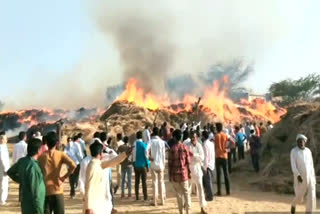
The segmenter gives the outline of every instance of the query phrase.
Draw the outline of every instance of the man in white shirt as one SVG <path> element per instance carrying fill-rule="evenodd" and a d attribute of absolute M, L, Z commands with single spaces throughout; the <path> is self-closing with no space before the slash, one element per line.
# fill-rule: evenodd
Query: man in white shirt
<path fill-rule="evenodd" d="M 86 149 L 86 145 L 84 140 L 83 139 L 83 134 L 81 133 L 78 134 L 81 150 L 82 150 L 83 157 L 86 157 L 87 156 Z"/>
<path fill-rule="evenodd" d="M 149 127 L 150 126 L 146 125 L 144 130 L 143 133 L 143 143 L 144 141 L 147 145 L 151 139 L 150 130 L 149 132 Z"/>
<path fill-rule="evenodd" d="M 15 163 L 21 158 L 27 155 L 27 148 L 26 137 L 26 133 L 24 132 L 20 132 L 18 136 L 19 140 L 19 142 L 14 145 L 14 147 L 12 157 L 13 164 Z"/>
<path fill-rule="evenodd" d="M 207 131 L 203 131 L 202 134 L 204 141 L 203 147 L 204 153 L 204 162 L 203 166 L 204 170 L 204 187 L 207 201 L 212 201 L 214 196 L 214 192 L 213 181 L 215 166 L 215 149 L 214 142 L 210 141 L 209 138 L 209 134 Z"/>
<path fill-rule="evenodd" d="M 158 192 L 158 188 L 160 191 L 160 195 L 161 205 L 164 205 L 166 196 L 165 195 L 164 172 L 165 166 L 165 147 L 166 149 L 165 143 L 159 136 L 159 128 L 155 127 L 154 126 L 152 135 L 151 140 L 148 145 L 147 150 L 148 155 L 151 162 L 150 166 L 151 170 L 152 179 L 153 193 L 153 201 L 152 205 L 157 207 Z"/>
<path fill-rule="evenodd" d="M 5 205 L 8 195 L 9 183 L 9 179 L 6 173 L 10 167 L 9 152 L 8 153 L 7 142 L 7 138 L 5 134 L 5 132 L 1 132 L 0 135 L 0 206 Z"/>
<path fill-rule="evenodd" d="M 190 132 L 190 135 L 191 141 L 185 144 L 189 147 L 189 151 L 194 155 L 191 158 L 190 168 L 191 172 L 191 181 L 189 184 L 191 190 L 192 184 L 195 184 L 197 188 L 198 193 L 196 194 L 198 195 L 201 208 L 201 214 L 206 214 L 207 212 L 205 211 L 206 203 L 204 192 L 203 183 L 203 176 L 202 167 L 201 169 L 204 159 L 204 154 L 203 149 L 201 145 L 198 141 L 197 136 L 195 132 Z"/>
<path fill-rule="evenodd" d="M 73 198 L 75 197 L 75 190 L 78 185 L 79 175 L 80 169 L 80 165 L 83 159 L 83 154 L 82 149 L 80 143 L 79 136 L 77 135 L 73 137 L 73 142 L 71 141 L 68 142 L 68 145 L 65 150 L 66 154 L 73 160 L 77 167 L 76 168 L 69 178 L 70 186 L 70 197 Z"/>
<path fill-rule="evenodd" d="M 306 148 L 305 145 L 307 141 L 307 137 L 299 133 L 296 138 L 297 146 L 291 150 L 290 158 L 291 162 L 291 166 L 294 177 L 294 185 L 295 197 L 292 202 L 291 213 L 295 213 L 296 204 L 301 203 L 306 195 L 306 213 L 312 213 L 316 207 L 316 180 L 312 155 L 310 149 Z"/>

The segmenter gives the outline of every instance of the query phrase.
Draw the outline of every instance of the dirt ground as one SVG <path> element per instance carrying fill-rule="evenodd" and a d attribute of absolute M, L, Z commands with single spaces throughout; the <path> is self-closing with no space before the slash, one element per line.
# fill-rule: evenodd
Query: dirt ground
<path fill-rule="evenodd" d="M 247 159 L 244 161 L 248 163 L 247 168 L 242 169 L 240 174 L 239 168 L 231 174 L 231 196 L 216 197 L 213 202 L 208 202 L 208 213 L 234 214 L 236 213 L 243 214 L 246 212 L 284 212 L 289 213 L 290 209 L 290 203 L 293 198 L 293 195 L 284 195 L 271 192 L 263 192 L 254 186 L 250 185 L 251 181 L 257 176 L 251 169 Z M 116 195 L 115 206 L 119 214 L 123 213 L 132 214 L 136 213 L 147 214 L 155 214 L 162 213 L 169 214 L 178 213 L 175 195 L 173 190 L 166 177 L 167 202 L 165 206 L 151 207 L 148 202 L 140 201 L 135 201 L 134 197 L 121 200 L 120 195 L 120 188 Z M 20 205 L 18 201 L 18 185 L 12 181 L 10 181 L 9 197 L 6 205 L 1 207 L 0 208 L 0 214 L 15 214 L 20 213 Z M 66 214 L 78 214 L 82 213 L 82 200 L 78 191 L 75 199 L 70 199 L 69 194 L 69 185 L 66 181 L 65 186 L 65 202 Z M 199 201 L 196 195 L 192 195 L 192 213 L 200 213 Z M 148 172 L 148 192 L 150 199 L 152 194 L 151 181 L 151 176 Z M 305 209 L 303 205 L 297 206 L 297 211 L 304 211 Z M 116 178 L 115 172 L 112 178 Z M 246 163 L 242 163 L 241 166 L 246 165 Z M 222 191 L 224 192 L 224 185 Z"/>

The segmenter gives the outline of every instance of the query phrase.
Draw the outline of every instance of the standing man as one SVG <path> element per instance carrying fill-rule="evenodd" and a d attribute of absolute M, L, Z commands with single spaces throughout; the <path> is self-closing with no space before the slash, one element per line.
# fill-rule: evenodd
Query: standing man
<path fill-rule="evenodd" d="M 290 154 L 291 166 L 294 178 L 294 183 L 295 197 L 292 202 L 291 213 L 294 214 L 295 212 L 296 204 L 301 203 L 306 195 L 306 213 L 312 213 L 316 207 L 316 180 L 312 155 L 310 149 L 306 148 L 305 145 L 307 141 L 307 137 L 299 133 L 296 138 L 297 146 L 292 149 Z"/>
<path fill-rule="evenodd" d="M 13 153 L 12 155 L 12 159 L 13 163 L 15 163 L 21 158 L 27 155 L 27 151 L 26 134 L 25 132 L 20 132 L 18 136 L 19 142 L 14 145 Z"/>
<path fill-rule="evenodd" d="M 109 168 L 121 163 L 125 159 L 129 153 L 122 153 L 117 157 L 107 161 L 101 161 L 103 158 L 103 145 L 96 139 L 93 144 L 90 145 L 90 150 L 92 158 L 87 168 L 86 173 L 85 186 L 84 209 L 83 209 L 85 214 L 111 214 L 112 206 L 111 200 L 107 198 L 106 191 L 108 187 L 107 183 L 109 178 L 106 175 L 104 169 Z"/>
<path fill-rule="evenodd" d="M 7 137 L 5 134 L 5 132 L 0 132 L 0 206 L 5 205 L 8 195 L 9 184 L 9 180 L 7 174 L 8 173 L 6 173 L 10 166 L 9 154 L 7 146 Z"/>
<path fill-rule="evenodd" d="M 127 175 L 128 193 L 128 198 L 131 198 L 132 182 L 132 160 L 131 156 L 128 156 L 121 164 L 121 198 L 123 199 L 125 196 L 125 189 L 126 177 Z M 126 152 L 126 153 L 131 150 L 130 146 L 128 145 L 129 139 L 126 135 L 123 139 L 124 143 L 124 145 L 121 145 L 118 150 L 118 153 Z"/>
<path fill-rule="evenodd" d="M 259 137 L 255 135 L 254 130 L 251 130 L 251 135 L 249 139 L 250 151 L 252 162 L 254 170 L 258 173 L 260 169 L 259 164 L 259 155 L 261 146 L 261 142 Z"/>
<path fill-rule="evenodd" d="M 143 141 L 147 143 L 148 144 L 151 139 L 151 137 L 149 129 L 149 125 L 146 125 L 144 130 L 143 133 Z"/>
<path fill-rule="evenodd" d="M 114 188 L 114 193 L 115 195 L 120 185 L 121 173 L 121 165 L 118 164 L 116 167 L 116 173 L 117 183 L 115 187 Z M 115 150 L 116 151 L 118 150 L 120 146 L 124 145 L 124 143 L 122 139 L 123 139 L 123 137 L 121 133 L 118 133 L 117 136 L 117 144 Z"/>
<path fill-rule="evenodd" d="M 147 172 L 149 168 L 149 161 L 147 157 L 147 145 L 142 140 L 142 131 L 137 131 L 136 136 L 137 140 L 135 144 L 135 153 L 136 153 L 134 162 L 135 180 L 135 188 L 136 200 L 140 200 L 139 197 L 139 191 L 140 177 L 142 181 L 142 184 L 144 199 L 146 201 L 148 200 L 147 189 L 147 185 L 146 181 L 147 177 Z"/>
<path fill-rule="evenodd" d="M 236 144 L 238 148 L 238 157 L 239 161 L 243 159 L 244 159 L 245 146 L 245 142 L 247 138 L 245 134 L 241 132 L 240 133 L 240 129 L 237 125 L 235 129 L 236 131 Z M 250 137 L 250 134 L 249 135 Z"/>
<path fill-rule="evenodd" d="M 49 150 L 39 157 L 39 164 L 42 170 L 44 178 L 46 189 L 45 210 L 45 214 L 51 214 L 52 212 L 55 214 L 64 214 L 64 206 L 63 185 L 64 181 L 72 174 L 76 167 L 75 163 L 67 156 L 64 152 L 56 150 L 56 146 L 58 142 L 57 134 L 54 132 L 49 132 L 47 135 L 47 143 Z M 66 164 L 68 170 L 67 173 L 62 176 L 60 176 L 63 164 Z"/>
<path fill-rule="evenodd" d="M 44 214 L 45 192 L 45 186 L 42 173 L 37 160 L 41 153 L 41 148 L 42 144 L 41 140 L 33 138 L 28 143 L 27 152 L 27 156 L 19 159 L 17 163 L 16 163 L 9 169 L 7 173 L 10 178 L 16 182 L 20 184 L 21 190 L 21 210 L 22 214 L 29 214 L 33 213 L 40 214 Z"/>
<path fill-rule="evenodd" d="M 68 144 L 66 148 L 65 149 L 66 154 L 73 160 L 76 165 L 76 168 L 69 178 L 70 188 L 70 196 L 72 200 L 75 196 L 75 190 L 78 184 L 80 168 L 80 165 L 83 159 L 83 154 L 81 146 L 80 139 L 78 135 L 76 135 L 73 139 L 73 143 L 72 141 L 68 141 Z"/>
<path fill-rule="evenodd" d="M 160 190 L 160 195 L 161 205 L 164 205 L 166 196 L 165 195 L 164 173 L 165 165 L 165 156 L 166 148 L 165 143 L 159 136 L 159 129 L 156 127 L 153 128 L 152 136 L 151 140 L 148 145 L 148 151 L 149 159 L 151 162 L 150 166 L 151 170 L 153 191 L 153 201 L 152 205 L 157 207 L 158 194 L 158 190 Z"/>
<path fill-rule="evenodd" d="M 216 123 L 217 133 L 215 137 L 215 150 L 216 162 L 217 182 L 218 191 L 216 195 L 221 196 L 221 168 L 222 168 L 224 176 L 225 185 L 226 189 L 226 194 L 230 196 L 230 189 L 229 174 L 227 168 L 227 161 L 228 157 L 227 150 L 227 142 L 228 138 L 226 134 L 222 132 L 223 128 L 223 127 L 222 123 Z"/>
<path fill-rule="evenodd" d="M 87 155 L 86 150 L 86 145 L 84 140 L 83 139 L 83 134 L 80 132 L 78 135 L 79 141 L 81 146 L 83 157 L 84 159 Z"/>
<path fill-rule="evenodd" d="M 205 209 L 206 205 L 206 201 L 204 192 L 203 183 L 203 178 L 202 165 L 205 158 L 204 152 L 202 147 L 200 143 L 198 141 L 197 134 L 194 132 L 190 132 L 191 142 L 187 144 L 186 144 L 193 155 L 191 158 L 190 166 L 191 174 L 191 181 L 189 184 L 190 191 L 193 183 L 194 184 L 195 184 L 197 188 L 197 195 L 198 195 L 201 208 L 201 214 L 205 214 L 207 213 Z M 206 131 L 206 141 L 207 141 L 212 144 L 214 150 L 214 146 L 211 141 L 208 140 L 208 132 Z M 211 179 L 211 187 L 213 183 Z M 214 151 L 213 153 L 213 160 L 214 158 Z M 214 162 L 213 164 L 213 169 L 214 167 Z"/>
<path fill-rule="evenodd" d="M 204 174 L 203 179 L 204 187 L 206 195 L 206 200 L 208 201 L 212 201 L 214 196 L 213 177 L 213 173 L 215 169 L 215 147 L 214 142 L 209 141 L 209 134 L 207 131 L 203 131 L 202 135 L 204 140 L 203 148 L 204 154 L 204 165 L 203 163 Z"/>
<path fill-rule="evenodd" d="M 171 182 L 176 193 L 179 211 L 180 214 L 183 214 L 185 208 L 187 214 L 191 214 L 191 199 L 189 185 L 189 179 L 191 179 L 190 160 L 190 152 L 187 146 L 182 143 L 181 140 L 182 134 L 180 130 L 176 130 L 173 132 L 173 136 L 175 143 L 171 148 L 169 152 L 168 162 L 169 176 L 169 181 Z"/>

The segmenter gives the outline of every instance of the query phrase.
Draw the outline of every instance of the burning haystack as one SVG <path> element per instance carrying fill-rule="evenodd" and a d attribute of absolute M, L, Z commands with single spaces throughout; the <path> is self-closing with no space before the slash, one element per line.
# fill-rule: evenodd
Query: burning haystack
<path fill-rule="evenodd" d="M 316 174 L 319 175 L 320 171 L 320 102 L 316 103 L 303 103 L 290 107 L 287 113 L 279 123 L 269 132 L 266 135 L 263 139 L 263 162 L 264 168 L 262 172 L 262 176 L 257 183 L 263 190 L 270 190 L 285 193 L 293 193 L 293 181 L 290 162 L 290 151 L 296 144 L 295 140 L 297 133 L 304 133 L 308 138 L 307 146 L 311 149 L 313 156 Z"/>

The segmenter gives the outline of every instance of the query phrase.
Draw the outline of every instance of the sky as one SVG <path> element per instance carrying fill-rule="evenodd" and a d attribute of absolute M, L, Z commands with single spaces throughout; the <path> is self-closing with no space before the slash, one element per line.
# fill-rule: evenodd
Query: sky
<path fill-rule="evenodd" d="M 121 61 L 117 47 L 106 31 L 97 25 L 96 9 L 101 5 L 105 7 L 106 11 L 118 8 L 111 5 L 114 1 L 91 1 L 95 4 L 82 0 L 57 0 L 53 1 L 33 0 L 27 1 L 9 0 L 1 0 L 0 5 L 0 69 L 2 80 L 0 86 L 0 100 L 5 101 L 7 109 L 31 107 L 57 107 L 62 106 L 68 108 L 83 106 L 102 106 L 104 101 L 104 91 L 107 86 L 118 84 L 122 81 Z M 320 47 L 320 30 L 318 26 L 320 1 L 314 0 L 299 1 L 295 0 L 272 1 L 266 0 L 257 2 L 249 0 L 238 2 L 230 0 L 230 4 L 219 9 L 227 20 L 231 7 L 236 15 L 232 15 L 231 21 L 221 19 L 217 20 L 204 17 L 198 17 L 202 24 L 197 30 L 210 29 L 210 23 L 214 21 L 214 33 L 219 32 L 223 36 L 228 37 L 228 42 L 224 44 L 222 49 L 237 49 L 235 53 L 254 65 L 255 73 L 248 79 L 246 86 L 259 93 L 265 93 L 271 83 L 288 78 L 298 78 L 314 72 L 319 73 L 318 59 Z M 172 8 L 181 8 L 181 16 L 177 20 L 181 22 L 183 26 L 188 26 L 193 14 L 188 12 L 196 8 L 187 4 L 174 4 Z M 190 37 L 183 36 L 180 45 L 189 48 L 186 52 L 193 52 L 199 56 L 198 51 L 211 53 L 200 45 L 198 49 L 192 47 L 198 45 L 197 40 Z M 243 35 L 234 34 L 227 32 L 235 26 L 240 32 L 245 31 L 245 39 L 241 46 L 237 44 Z M 186 61 L 187 57 L 180 53 L 180 61 Z M 238 35 L 236 42 L 232 43 L 233 35 Z M 210 14 L 210 7 L 215 7 L 213 2 L 206 13 Z M 255 22 L 256 18 L 264 24 L 259 27 L 259 22 Z M 200 38 L 210 43 L 211 38 Z M 249 40 L 246 36 L 253 28 Z M 184 35 L 190 35 L 193 31 L 186 31 Z M 183 62 L 180 70 L 185 70 Z M 242 13 L 242 9 L 251 13 Z M 179 69 L 179 61 L 175 67 Z M 199 66 L 200 70 L 207 66 Z M 166 8 L 171 8 L 170 2 Z M 228 27 L 223 27 L 225 22 Z M 218 39 L 219 43 L 224 40 Z"/>

